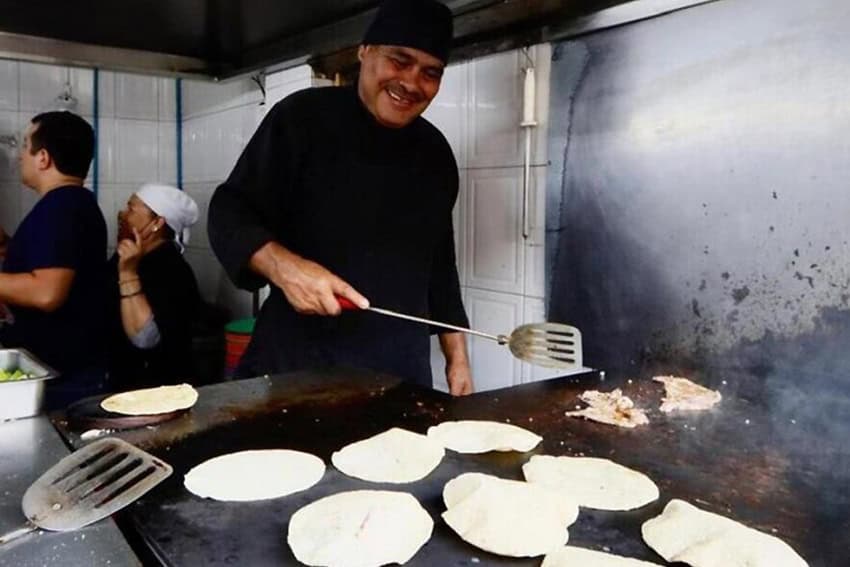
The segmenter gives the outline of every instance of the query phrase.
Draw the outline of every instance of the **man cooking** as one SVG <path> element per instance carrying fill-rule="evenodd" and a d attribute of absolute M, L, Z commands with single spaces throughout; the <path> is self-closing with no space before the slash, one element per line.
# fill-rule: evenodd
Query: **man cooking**
<path fill-rule="evenodd" d="M 93 156 L 94 134 L 92 127 L 82 118 L 69 112 L 47 112 L 33 118 L 25 133 L 19 159 L 22 182 L 39 194 L 39 200 L 23 220 L 8 243 L 0 279 L 0 301 L 10 309 L 13 322 L 0 330 L 0 342 L 6 347 L 23 347 L 57 370 L 62 376 L 47 383 L 45 405 L 49 408 L 61 407 L 81 397 L 98 393 L 104 386 L 105 367 L 104 356 L 103 268 L 106 257 L 106 224 L 93 193 L 83 186 Z"/>
<path fill-rule="evenodd" d="M 364 311 L 341 313 L 338 295 L 365 309 L 369 298 L 381 307 L 463 326 L 469 326 L 461 299 L 455 260 L 451 213 L 458 193 L 458 171 L 450 147 L 441 133 L 421 116 L 438 91 L 451 44 L 452 22 L 449 8 L 434 0 L 389 0 L 382 4 L 358 51 L 360 74 L 356 87 L 311 89 L 290 95 L 271 110 L 247 146 L 228 179 L 216 191 L 210 204 L 208 227 L 212 247 L 232 279 L 241 287 L 254 290 L 270 281 L 273 291 L 260 312 L 252 341 L 236 374 L 243 376 L 334 366 L 353 366 L 392 374 L 431 387 L 429 327 Z M 454 332 L 439 334 L 451 394 L 470 394 L 473 387 L 464 336 Z"/>

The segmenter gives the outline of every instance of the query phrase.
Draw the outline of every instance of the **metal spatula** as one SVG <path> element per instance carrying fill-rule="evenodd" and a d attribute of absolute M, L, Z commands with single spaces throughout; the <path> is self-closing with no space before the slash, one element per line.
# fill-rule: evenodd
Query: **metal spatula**
<path fill-rule="evenodd" d="M 47 471 L 28 488 L 22 500 L 22 509 L 28 521 L 24 526 L 0 537 L 0 545 L 5 544 L 39 528 L 54 531 L 68 531 L 78 529 L 108 516 L 139 498 L 171 474 L 173 470 L 169 465 L 128 443 L 116 438 L 106 438 L 92 443 L 65 457 Z"/>
<path fill-rule="evenodd" d="M 581 333 L 577 328 L 565 324 L 553 323 L 541 323 L 527 324 L 516 328 L 508 335 L 495 335 L 384 309 L 370 306 L 368 310 L 376 313 L 453 330 L 486 338 L 507 346 L 515 357 L 535 365 L 554 368 L 571 369 L 582 367 L 582 354 Z M 359 310 L 360 308 L 344 297 L 336 296 L 343 310 Z"/>

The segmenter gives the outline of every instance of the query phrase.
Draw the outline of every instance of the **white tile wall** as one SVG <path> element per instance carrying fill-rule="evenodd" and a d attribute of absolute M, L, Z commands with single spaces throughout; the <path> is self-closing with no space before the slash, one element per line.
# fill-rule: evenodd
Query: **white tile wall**
<path fill-rule="evenodd" d="M 491 340 L 478 337 L 471 337 L 469 343 L 469 352 L 476 392 L 519 384 L 521 380 L 521 364 L 511 353 L 507 347 Z M 521 323 L 523 312 L 523 298 L 520 296 L 473 289 L 469 289 L 466 294 L 466 306 L 474 327 L 478 330 L 493 334 L 506 334 Z"/>
<path fill-rule="evenodd" d="M 438 127 L 442 132 L 451 146 L 459 168 L 466 168 L 466 145 L 468 85 L 467 65 L 453 65 L 446 68 L 438 93 L 423 116 Z"/>
<path fill-rule="evenodd" d="M 158 123 L 154 121 L 115 118 L 115 166 L 118 178 L 121 182 L 142 183 L 153 180 L 158 176 Z"/>
<path fill-rule="evenodd" d="M 467 141 L 468 160 L 471 167 L 489 167 L 509 165 L 519 165 L 521 161 L 521 133 L 518 127 L 522 113 L 522 77 L 519 71 L 522 62 L 518 50 L 474 60 L 469 63 L 470 112 L 469 117 L 470 131 Z"/>
<path fill-rule="evenodd" d="M 206 123 L 199 117 L 184 120 L 182 132 L 183 164 L 183 177 L 184 183 L 195 183 L 203 181 L 205 177 L 204 167 L 207 167 L 206 163 L 209 159 L 209 149 L 208 132 L 204 127 Z"/>
<path fill-rule="evenodd" d="M 28 111 L 32 114 L 56 109 L 56 97 L 63 93 L 66 83 L 69 79 L 73 96 L 77 99 L 78 103 L 74 111 L 79 114 L 89 117 L 92 113 L 93 95 L 93 71 L 89 69 L 80 69 L 38 64 L 19 62 L 19 110 Z"/>
<path fill-rule="evenodd" d="M 215 82 L 191 80 L 183 81 L 183 113 L 185 120 L 202 115 L 216 113 L 228 109 L 250 104 L 259 105 L 262 99 L 262 95 L 258 86 L 249 78 L 241 78 L 225 82 Z"/>
<path fill-rule="evenodd" d="M 203 183 L 192 183 L 184 185 L 184 190 L 194 199 L 198 206 L 199 210 L 199 221 L 192 227 L 190 240 L 188 244 L 189 248 L 196 248 L 208 250 L 210 249 L 209 241 L 207 233 L 207 219 L 210 199 L 215 188 L 215 184 Z"/>
<path fill-rule="evenodd" d="M 117 73 L 115 77 L 115 116 L 121 118 L 154 121 L 159 120 L 159 95 L 158 91 L 159 79 L 155 77 L 122 73 Z"/>
<path fill-rule="evenodd" d="M 545 233 L 545 189 L 546 167 L 533 167 L 532 172 L 532 184 L 530 188 L 530 217 L 529 221 L 530 234 L 528 239 L 524 241 L 525 256 L 524 283 L 523 292 L 526 296 L 543 299 L 545 291 L 545 255 L 544 251 Z"/>
<path fill-rule="evenodd" d="M 158 137 L 158 155 L 157 159 L 158 165 L 157 174 L 157 180 L 163 183 L 177 185 L 177 130 L 175 121 L 161 121 L 157 123 Z"/>
<path fill-rule="evenodd" d="M 105 118 L 114 118 L 116 114 L 116 73 L 108 71 L 99 71 L 98 76 L 98 115 L 101 120 Z"/>
<path fill-rule="evenodd" d="M 521 236 L 522 170 L 518 168 L 505 169 L 477 169 L 468 171 L 467 212 L 465 219 L 467 284 L 473 287 L 517 294 L 523 294 L 524 260 L 525 249 Z"/>
<path fill-rule="evenodd" d="M 522 188 L 524 152 L 524 132 L 521 128 L 523 69 L 529 62 L 521 51 L 506 52 L 450 67 L 440 91 L 425 116 L 443 131 L 456 153 L 461 171 L 463 202 L 455 211 L 455 225 L 463 253 L 457 257 L 472 328 L 506 333 L 521 323 L 543 321 L 545 212 L 546 130 L 548 119 L 548 91 L 551 48 L 542 44 L 528 50 L 536 69 L 536 127 L 532 133 L 532 182 L 530 188 L 530 237 L 522 237 Z M 470 347 L 476 391 L 564 374 L 561 370 L 555 374 L 513 360 L 506 348 L 478 339 L 471 339 Z M 435 339 L 432 351 L 432 367 L 436 387 L 441 387 L 443 362 Z"/>
<path fill-rule="evenodd" d="M 106 184 L 116 182 L 120 177 L 118 173 L 116 160 L 117 156 L 116 146 L 117 142 L 116 125 L 116 119 L 107 117 L 100 117 L 98 121 L 98 130 L 97 134 L 98 140 L 98 168 L 99 182 Z"/>
<path fill-rule="evenodd" d="M 226 109 L 216 113 L 197 116 L 187 119 L 184 123 L 184 178 L 186 182 L 204 182 L 224 180 L 232 170 L 240 154 L 258 126 L 260 109 L 258 105 L 251 104 L 244 106 Z"/>
<path fill-rule="evenodd" d="M 17 62 L 4 60 L 0 60 L 0 110 L 4 110 L 17 111 L 19 106 L 18 97 L 18 66 Z"/>
<path fill-rule="evenodd" d="M 298 67 L 270 73 L 265 76 L 265 87 L 267 91 L 274 89 L 286 87 L 293 84 L 299 85 L 299 88 L 305 88 L 305 85 L 311 85 L 317 80 L 313 76 L 313 71 L 309 65 L 302 65 Z"/>
<path fill-rule="evenodd" d="M 158 117 L 159 121 L 176 122 L 176 82 L 174 79 L 161 77 L 157 79 L 158 85 L 157 89 L 158 97 Z"/>
<path fill-rule="evenodd" d="M 263 115 L 278 102 L 293 93 L 306 88 L 328 86 L 332 85 L 332 81 L 314 77 L 312 69 L 309 65 L 303 65 L 298 67 L 268 74 L 265 78 L 265 84 L 266 94 L 265 103 L 262 108 Z"/>

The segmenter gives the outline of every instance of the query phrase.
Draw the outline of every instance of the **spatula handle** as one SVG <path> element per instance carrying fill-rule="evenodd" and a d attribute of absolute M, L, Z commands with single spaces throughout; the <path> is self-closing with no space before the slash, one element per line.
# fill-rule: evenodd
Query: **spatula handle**
<path fill-rule="evenodd" d="M 20 538 L 38 529 L 37 525 L 27 522 L 27 524 L 22 527 L 2 535 L 0 535 L 0 546 L 4 545 Z"/>
<path fill-rule="evenodd" d="M 494 335 L 487 333 L 419 317 L 417 317 L 385 309 L 369 306 L 368 310 L 375 313 L 439 327 L 453 331 L 471 334 L 496 341 L 500 344 L 507 344 L 509 341 L 509 337 L 504 335 Z M 360 310 L 360 308 L 346 298 L 337 295 L 335 296 L 343 310 Z"/>
<path fill-rule="evenodd" d="M 360 308 L 348 299 L 342 296 L 336 295 L 335 297 L 339 303 L 341 309 L 345 311 L 360 310 Z"/>

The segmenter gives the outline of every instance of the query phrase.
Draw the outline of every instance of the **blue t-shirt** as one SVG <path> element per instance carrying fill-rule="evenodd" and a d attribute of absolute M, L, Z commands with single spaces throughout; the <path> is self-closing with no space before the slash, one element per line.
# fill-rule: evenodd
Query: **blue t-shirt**
<path fill-rule="evenodd" d="M 61 373 L 102 366 L 105 358 L 105 298 L 106 224 L 93 193 L 81 186 L 64 186 L 50 191 L 40 199 L 21 223 L 8 245 L 3 271 L 7 273 L 25 273 L 44 268 L 66 268 L 74 270 L 75 275 L 66 302 L 57 310 L 49 312 L 9 305 L 15 321 L 3 331 L 0 340 L 5 347 L 23 347 Z"/>

